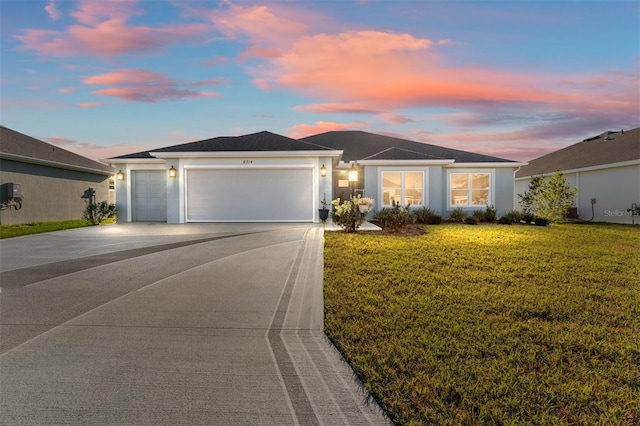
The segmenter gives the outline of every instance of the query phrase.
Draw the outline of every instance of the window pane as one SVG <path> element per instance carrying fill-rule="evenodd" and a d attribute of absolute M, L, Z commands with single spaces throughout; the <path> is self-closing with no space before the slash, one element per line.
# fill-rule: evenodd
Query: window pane
<path fill-rule="evenodd" d="M 490 186 L 490 175 L 488 174 L 473 174 L 472 177 L 472 185 L 473 189 L 488 189 Z"/>
<path fill-rule="evenodd" d="M 472 190 L 472 204 L 475 205 L 487 205 L 489 201 L 489 191 L 487 190 Z"/>
<path fill-rule="evenodd" d="M 451 174 L 451 188 L 454 189 L 467 189 L 469 186 L 469 175 L 467 174 Z"/>
<path fill-rule="evenodd" d="M 461 205 L 468 205 L 468 191 L 466 190 L 452 190 L 451 193 L 451 204 L 460 206 Z"/>
<path fill-rule="evenodd" d="M 401 173 L 399 172 L 383 172 L 382 175 L 383 187 L 400 188 L 401 186 Z"/>
<path fill-rule="evenodd" d="M 409 203 L 414 206 L 423 204 L 422 199 L 422 192 L 424 192 L 420 189 L 405 189 L 405 204 Z"/>
<path fill-rule="evenodd" d="M 423 172 L 405 172 L 405 188 L 422 189 L 424 185 L 423 182 Z"/>
<path fill-rule="evenodd" d="M 383 205 L 392 205 L 394 202 L 399 203 L 401 202 L 401 172 L 382 172 L 382 199 Z"/>

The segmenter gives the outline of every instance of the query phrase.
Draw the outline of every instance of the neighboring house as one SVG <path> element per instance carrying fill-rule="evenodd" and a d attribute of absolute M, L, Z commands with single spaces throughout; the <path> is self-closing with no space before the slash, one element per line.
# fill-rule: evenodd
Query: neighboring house
<path fill-rule="evenodd" d="M 638 223 L 640 217 L 629 211 L 633 205 L 640 206 L 640 127 L 632 130 L 609 131 L 530 161 L 528 165 L 522 167 L 516 174 L 516 193 L 521 194 L 527 191 L 530 178 L 537 175 L 550 175 L 560 170 L 571 186 L 579 189 L 575 201 L 576 213 L 579 219 L 590 221 L 621 223 Z"/>
<path fill-rule="evenodd" d="M 395 202 L 417 206 L 426 206 L 445 215 L 455 207 L 461 207 L 470 212 L 493 204 L 501 215 L 514 206 L 514 171 L 524 163 L 358 131 L 330 132 L 298 140 L 264 131 L 258 133 L 234 137 L 220 137 L 106 159 L 117 170 L 116 193 L 119 220 L 134 221 L 166 221 L 170 223 L 201 222 L 318 222 L 322 199 L 329 202 L 336 197 L 347 198 L 353 191 L 376 199 L 375 211 Z M 359 171 L 357 182 L 349 182 L 348 171 L 353 166 Z"/>
<path fill-rule="evenodd" d="M 37 222 L 81 219 L 88 202 L 93 199 L 97 201 L 110 200 L 109 181 L 115 171 L 107 165 L 84 157 L 2 126 L 0 126 L 0 224 L 4 225 Z"/>

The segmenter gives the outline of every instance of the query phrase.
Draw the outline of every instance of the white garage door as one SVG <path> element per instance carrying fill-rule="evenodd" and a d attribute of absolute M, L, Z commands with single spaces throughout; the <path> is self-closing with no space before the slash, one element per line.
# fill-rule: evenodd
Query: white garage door
<path fill-rule="evenodd" d="M 186 169 L 186 213 L 187 221 L 196 222 L 310 222 L 314 219 L 313 200 L 313 168 L 292 168 L 253 168 L 233 169 L 227 168 L 205 169 Z"/>
<path fill-rule="evenodd" d="M 166 199 L 166 172 L 162 171 L 133 171 L 133 204 L 134 202 L 133 217 L 133 221 L 166 221 L 166 214 L 167 210 Z"/>

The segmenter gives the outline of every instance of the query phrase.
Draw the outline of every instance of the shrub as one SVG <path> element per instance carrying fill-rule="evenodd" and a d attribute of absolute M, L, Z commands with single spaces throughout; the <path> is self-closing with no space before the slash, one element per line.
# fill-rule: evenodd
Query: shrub
<path fill-rule="evenodd" d="M 428 224 L 433 222 L 435 216 L 439 216 L 431 209 L 423 206 L 417 209 L 412 212 L 413 218 L 416 223 Z"/>
<path fill-rule="evenodd" d="M 438 215 L 434 215 L 430 217 L 427 223 L 428 224 L 441 224 L 443 220 L 442 216 Z"/>
<path fill-rule="evenodd" d="M 522 214 L 522 219 L 525 223 L 529 224 L 534 221 L 535 217 L 532 213 L 526 212 Z"/>
<path fill-rule="evenodd" d="M 492 205 L 487 205 L 487 206 L 484 212 L 484 221 L 488 222 L 492 222 L 496 220 L 497 212 L 494 206 Z"/>
<path fill-rule="evenodd" d="M 515 223 L 519 223 L 522 219 L 522 215 L 523 214 L 516 210 L 511 210 L 507 211 L 505 215 L 503 217 L 508 218 L 511 222 Z"/>
<path fill-rule="evenodd" d="M 106 201 L 103 201 L 99 203 L 94 203 L 90 202 L 87 206 L 85 210 L 83 215 L 83 219 L 87 220 L 91 225 L 99 225 L 103 220 L 113 216 L 117 213 L 115 204 L 110 204 Z"/>
<path fill-rule="evenodd" d="M 474 218 L 477 222 L 481 222 L 484 221 L 485 215 L 485 211 L 483 210 L 477 210 L 473 211 L 470 217 Z"/>
<path fill-rule="evenodd" d="M 381 222 L 383 226 L 388 227 L 395 231 L 397 231 L 413 221 L 413 218 L 409 210 L 409 205 L 402 207 L 399 203 L 393 202 L 393 206 L 384 208 L 375 214 L 374 220 Z"/>
<path fill-rule="evenodd" d="M 460 207 L 456 207 L 450 212 L 449 216 L 449 220 L 456 222 L 462 222 L 467 215 L 467 213 Z"/>
<path fill-rule="evenodd" d="M 505 215 L 505 216 L 500 217 L 500 218 L 498 221 L 499 224 L 505 224 L 510 225 L 513 223 L 515 223 L 513 219 L 512 218 Z"/>
<path fill-rule="evenodd" d="M 332 216 L 334 222 L 343 228 L 344 232 L 349 233 L 353 233 L 357 230 L 364 220 L 364 216 L 360 213 L 356 198 L 353 197 L 349 200 L 345 200 L 343 203 L 339 197 L 331 202 L 334 208 Z"/>
<path fill-rule="evenodd" d="M 479 222 L 476 218 L 472 216 L 467 216 L 463 221 L 465 224 L 474 225 L 478 224 Z"/>
<path fill-rule="evenodd" d="M 565 220 L 566 214 L 569 208 L 573 204 L 574 198 L 577 193 L 577 188 L 571 188 L 561 171 L 557 171 L 547 180 L 541 175 L 532 177 L 529 183 L 528 190 L 523 194 L 518 194 L 523 208 L 523 213 L 536 217 L 544 218 L 549 222 L 561 222 Z"/>
<path fill-rule="evenodd" d="M 548 226 L 550 223 L 551 222 L 547 219 L 538 217 L 534 220 L 535 225 L 540 226 Z"/>

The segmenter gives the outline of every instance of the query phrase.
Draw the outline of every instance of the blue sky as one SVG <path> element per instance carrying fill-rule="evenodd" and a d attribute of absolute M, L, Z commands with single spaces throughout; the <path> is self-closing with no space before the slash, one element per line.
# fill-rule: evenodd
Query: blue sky
<path fill-rule="evenodd" d="M 297 138 L 330 130 L 363 130 L 518 160 L 526 161 L 607 130 L 638 127 L 640 120 L 640 4 L 636 1 L 270 1 L 122 1 L 0 0 L 1 35 L 0 101 L 2 125 L 96 159 L 219 136 L 244 134 L 265 130 Z"/>

